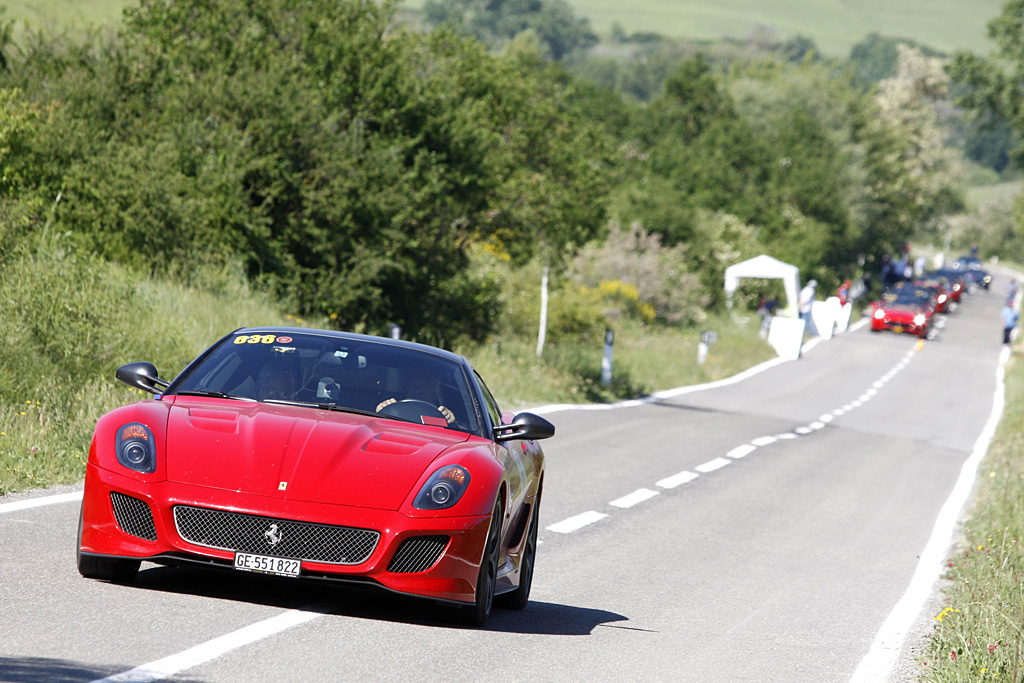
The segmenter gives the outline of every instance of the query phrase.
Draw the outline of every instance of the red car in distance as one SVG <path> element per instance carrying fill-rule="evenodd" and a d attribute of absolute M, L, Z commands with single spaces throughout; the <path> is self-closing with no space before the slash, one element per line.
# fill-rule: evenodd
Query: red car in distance
<path fill-rule="evenodd" d="M 939 279 L 941 281 L 945 281 L 950 293 L 950 300 L 956 303 L 960 303 L 963 293 L 966 291 L 968 283 L 965 274 L 951 269 L 941 269 L 925 275 L 925 278 Z"/>
<path fill-rule="evenodd" d="M 240 329 L 215 342 L 172 381 L 161 379 L 153 365 L 141 361 L 118 369 L 119 380 L 156 396 L 114 410 L 98 419 L 87 465 L 77 553 L 78 570 L 85 577 L 120 582 L 133 581 L 142 561 L 372 586 L 455 605 L 467 625 L 484 625 L 495 601 L 517 610 L 526 606 L 533 578 L 545 460 L 537 441 L 555 434 L 551 423 L 531 413 L 505 414 L 467 359 L 433 347 L 389 339 L 311 329 L 269 327 Z"/>
<path fill-rule="evenodd" d="M 936 310 L 932 301 L 932 294 L 928 291 L 916 288 L 904 288 L 897 291 L 888 293 L 879 301 L 872 304 L 871 321 L 871 331 L 890 330 L 897 333 L 908 333 L 924 339 L 929 335 Z"/>
<path fill-rule="evenodd" d="M 934 280 L 916 280 L 912 282 L 902 282 L 897 284 L 891 289 L 889 293 L 897 293 L 915 290 L 919 292 L 927 292 L 930 296 L 932 305 L 938 313 L 949 313 L 950 298 L 947 290 L 940 281 Z"/>

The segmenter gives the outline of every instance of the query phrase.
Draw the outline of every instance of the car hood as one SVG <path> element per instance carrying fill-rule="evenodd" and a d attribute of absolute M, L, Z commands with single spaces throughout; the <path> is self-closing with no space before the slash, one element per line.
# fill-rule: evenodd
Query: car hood
<path fill-rule="evenodd" d="M 901 317 L 912 318 L 920 314 L 925 314 L 925 311 L 919 308 L 913 307 L 890 307 L 885 309 L 887 317 Z"/>
<path fill-rule="evenodd" d="M 447 448 L 468 439 L 468 434 L 432 427 L 424 427 L 382 418 L 303 407 L 177 398 L 169 411 L 166 438 L 167 477 L 172 481 L 291 500 L 340 504 L 397 511 L 428 466 Z"/>

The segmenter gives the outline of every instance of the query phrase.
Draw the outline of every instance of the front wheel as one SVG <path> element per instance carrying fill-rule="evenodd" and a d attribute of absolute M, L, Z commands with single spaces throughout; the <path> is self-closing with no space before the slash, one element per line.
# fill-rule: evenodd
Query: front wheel
<path fill-rule="evenodd" d="M 466 625 L 476 627 L 484 626 L 490 615 L 494 600 L 502 518 L 502 512 L 501 501 L 495 503 L 477 581 L 476 589 L 475 602 L 471 605 L 461 608 L 462 622 Z"/>
<path fill-rule="evenodd" d="M 540 500 L 538 495 L 530 520 L 530 527 L 524 548 L 520 568 L 520 575 L 519 586 L 515 591 L 499 596 L 500 607 L 516 610 L 522 610 L 527 606 L 532 585 L 536 554 L 539 518 L 539 506 Z"/>
<path fill-rule="evenodd" d="M 140 567 L 141 561 L 116 558 L 108 558 L 86 555 L 81 552 L 81 542 L 84 523 L 84 511 L 80 515 L 78 539 L 78 546 L 76 551 L 77 567 L 80 574 L 86 578 L 103 580 L 118 583 L 127 583 L 132 581 L 136 576 Z"/>

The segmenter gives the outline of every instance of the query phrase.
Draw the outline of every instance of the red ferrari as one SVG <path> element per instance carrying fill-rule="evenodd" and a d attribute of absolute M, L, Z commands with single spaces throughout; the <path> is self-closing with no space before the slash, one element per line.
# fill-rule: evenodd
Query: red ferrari
<path fill-rule="evenodd" d="M 891 330 L 898 333 L 906 332 L 926 339 L 931 329 L 932 320 L 935 313 L 934 298 L 931 292 L 914 288 L 905 288 L 893 293 L 889 293 L 880 301 L 874 303 L 871 318 L 871 331 Z"/>
<path fill-rule="evenodd" d="M 433 347 L 390 339 L 310 329 L 253 328 L 236 330 L 211 346 L 170 382 L 160 378 L 154 366 L 141 361 L 118 368 L 117 378 L 156 397 L 115 409 L 99 419 L 90 448 L 76 557 L 82 576 L 119 582 L 133 581 L 143 561 L 167 565 L 190 565 L 287 577 L 357 583 L 458 605 L 465 624 L 484 625 L 495 601 L 515 610 L 526 606 L 532 584 L 545 458 L 536 440 L 554 435 L 552 423 L 530 413 L 504 414 L 480 377 L 465 358 Z"/>

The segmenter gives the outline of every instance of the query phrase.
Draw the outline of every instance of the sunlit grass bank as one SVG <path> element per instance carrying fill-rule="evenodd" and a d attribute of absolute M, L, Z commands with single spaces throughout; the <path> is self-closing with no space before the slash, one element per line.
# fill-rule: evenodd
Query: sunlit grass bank
<path fill-rule="evenodd" d="M 603 339 L 595 339 L 590 344 L 547 345 L 539 359 L 536 354 L 536 341 L 528 340 L 491 344 L 458 350 L 473 362 L 498 398 L 510 409 L 553 403 L 605 402 L 637 397 L 660 390 L 705 382 L 730 376 L 777 355 L 758 335 L 758 319 L 755 315 L 745 320 L 723 316 L 708 321 L 700 327 L 688 330 L 648 327 L 633 322 L 615 331 L 612 358 L 612 382 L 606 387 L 601 380 L 601 365 L 604 352 Z M 698 347 L 703 330 L 718 332 L 718 341 L 710 346 L 705 364 L 698 364 Z"/>
<path fill-rule="evenodd" d="M 142 278 L 118 266 L 61 252 L 60 248 L 41 249 L 10 260 L 0 271 L 0 316 L 5 321 L 0 333 L 0 483 L 0 495 L 14 491 L 78 481 L 82 478 L 92 432 L 98 416 L 117 406 L 149 396 L 115 381 L 114 372 L 117 366 L 140 359 L 154 362 L 164 377 L 173 377 L 199 352 L 221 336 L 240 326 L 264 324 L 293 325 L 305 323 L 281 313 L 269 298 L 247 289 L 240 277 L 230 273 L 208 273 L 202 290 L 170 282 Z"/>

